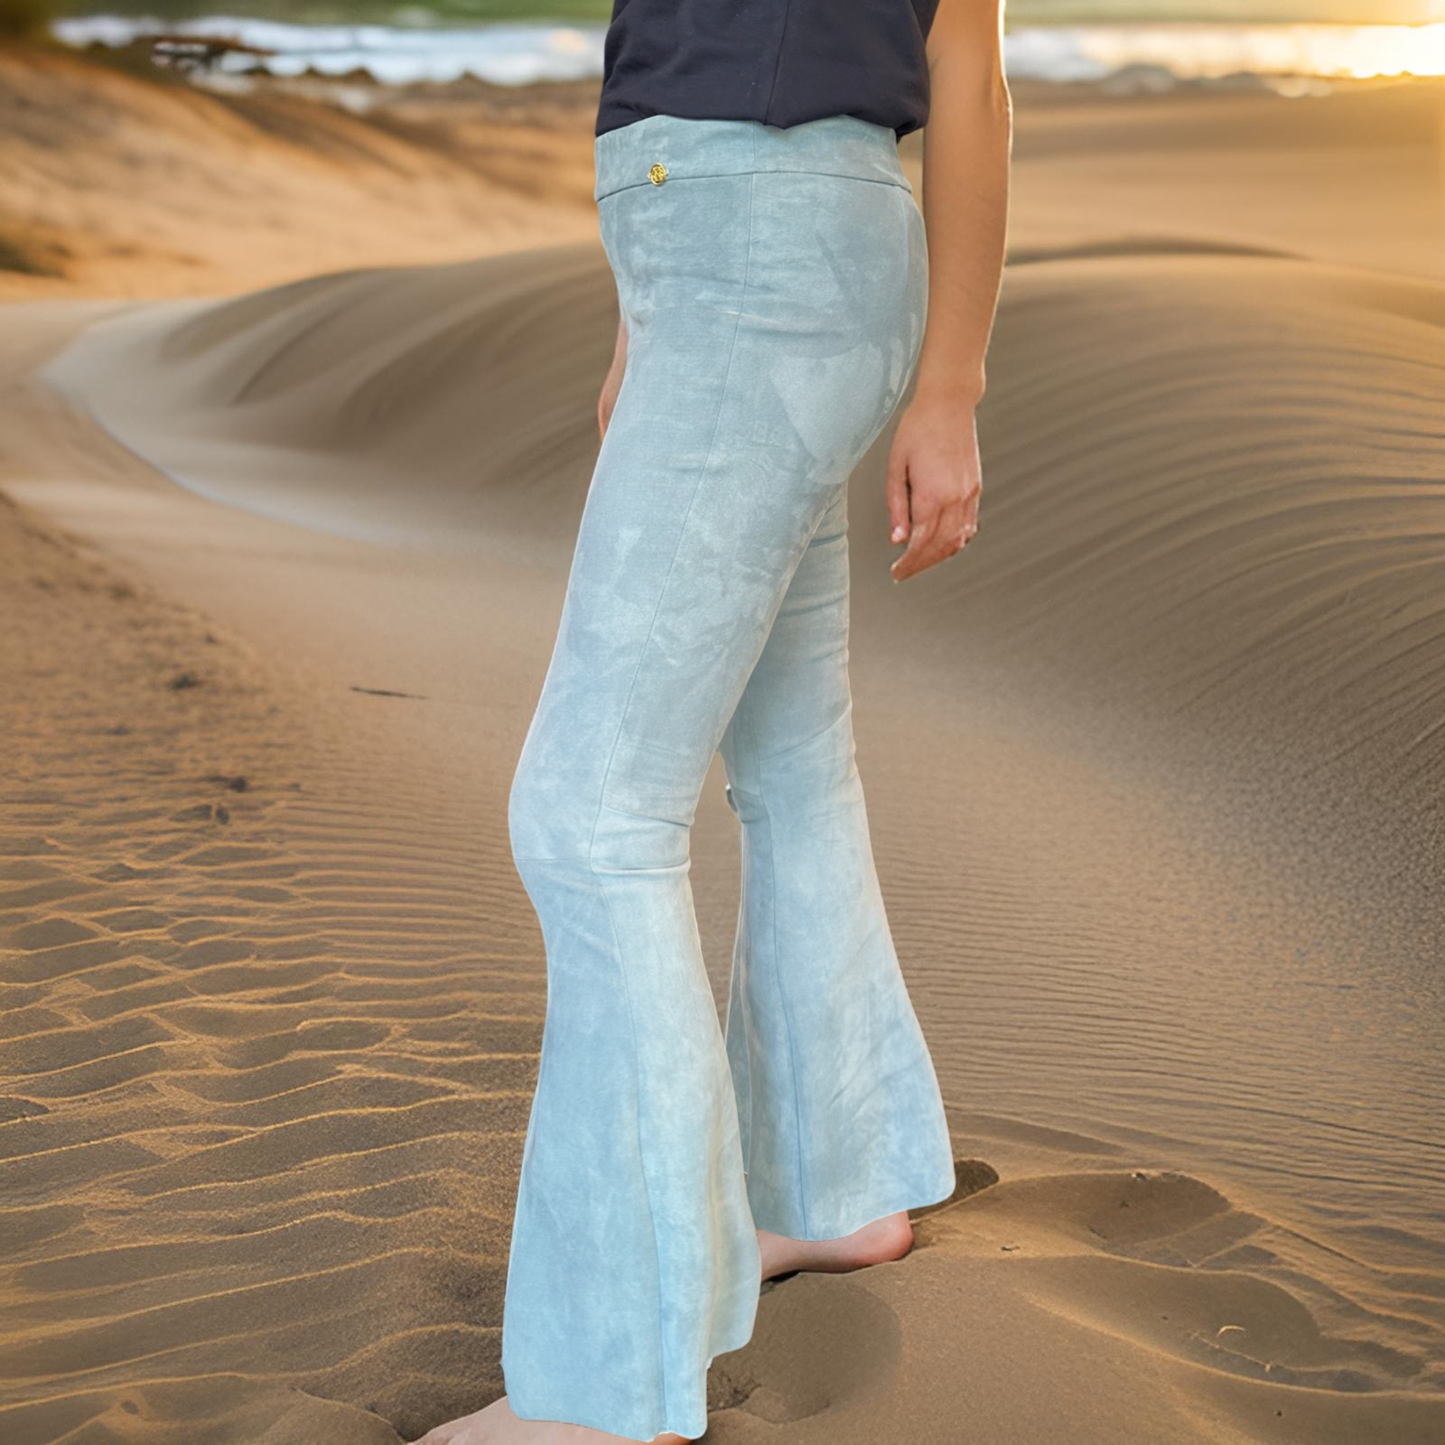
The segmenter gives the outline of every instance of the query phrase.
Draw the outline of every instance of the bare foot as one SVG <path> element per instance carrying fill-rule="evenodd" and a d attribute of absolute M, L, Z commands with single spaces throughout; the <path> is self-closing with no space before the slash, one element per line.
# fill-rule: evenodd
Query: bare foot
<path fill-rule="evenodd" d="M 817 1241 L 800 1241 L 758 1229 L 762 1265 L 761 1280 L 796 1271 L 846 1272 L 902 1257 L 913 1247 L 913 1228 L 906 1211 L 875 1220 L 847 1237 Z M 505 1395 L 482 1410 L 435 1427 L 412 1445 L 611 1445 L 631 1439 L 592 1428 L 559 1422 L 520 1420 L 512 1411 Z M 669 1432 L 656 1437 L 650 1445 L 688 1445 L 688 1438 Z"/>
<path fill-rule="evenodd" d="M 913 1244 L 913 1229 L 907 1213 L 903 1211 L 872 1222 L 847 1237 L 818 1241 L 800 1241 L 761 1230 L 757 1230 L 762 1260 L 762 1280 L 793 1271 L 847 1272 L 870 1265 L 899 1258 L 908 1253 Z"/>
<path fill-rule="evenodd" d="M 520 1419 L 511 1410 L 507 1397 L 503 1396 L 482 1410 L 435 1427 L 412 1445 L 614 1445 L 619 1442 L 636 1445 L 631 1439 L 588 1427 L 558 1422 Z M 650 1445 L 689 1445 L 688 1438 L 670 1432 L 656 1436 Z"/>

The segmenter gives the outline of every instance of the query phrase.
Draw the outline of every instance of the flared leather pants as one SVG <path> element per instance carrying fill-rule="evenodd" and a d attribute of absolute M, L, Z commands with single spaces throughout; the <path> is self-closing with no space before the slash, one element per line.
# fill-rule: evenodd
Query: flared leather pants
<path fill-rule="evenodd" d="M 549 989 L 538 1076 L 525 1142 L 509 1256 L 501 1358 L 510 1405 L 520 1417 L 578 1423 L 644 1442 L 667 1430 L 693 1439 L 705 1433 L 707 1366 L 751 1338 L 760 1291 L 757 1228 L 808 1241 L 842 1237 L 885 1215 L 945 1199 L 955 1186 L 949 1135 L 934 1069 L 899 967 L 878 884 L 855 753 L 848 673 L 847 480 L 900 401 L 922 346 L 928 278 L 925 229 L 891 129 L 841 114 L 782 129 L 758 122 L 655 115 L 597 136 L 595 201 L 629 336 L 625 373 L 586 498 L 553 653 L 510 790 L 512 854 L 543 931 Z M 724 1030 L 705 973 L 689 881 L 689 831 L 712 754 L 720 749 L 742 840 L 742 897 Z"/>

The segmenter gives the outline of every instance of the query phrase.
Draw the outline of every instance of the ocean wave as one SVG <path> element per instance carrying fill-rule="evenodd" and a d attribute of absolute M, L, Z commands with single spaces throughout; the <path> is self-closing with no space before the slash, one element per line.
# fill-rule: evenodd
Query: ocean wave
<path fill-rule="evenodd" d="M 1445 74 L 1445 24 L 1387 25 L 1195 23 L 1170 22 L 1153 24 L 1034 25 L 1015 28 L 1005 36 L 1005 65 L 1010 78 L 1063 82 L 1109 82 L 1115 89 L 1167 89 L 1179 85 L 1257 84 L 1288 91 L 1320 88 L 1332 79 Z M 305 25 L 223 15 L 170 23 L 156 18 L 98 15 L 57 21 L 55 36 L 69 44 L 121 46 L 156 33 L 234 39 L 270 54 L 222 56 L 214 69 L 232 73 L 259 70 L 278 76 L 367 74 L 384 83 L 445 82 L 469 76 L 499 84 L 601 77 L 605 24 L 494 24 L 470 26 Z"/>

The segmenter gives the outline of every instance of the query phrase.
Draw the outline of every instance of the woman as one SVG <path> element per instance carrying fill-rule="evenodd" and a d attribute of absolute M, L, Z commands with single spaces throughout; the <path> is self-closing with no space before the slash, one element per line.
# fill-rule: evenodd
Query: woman
<path fill-rule="evenodd" d="M 540 921 L 547 955 L 548 1005 L 512 1229 L 502 1340 L 506 1397 L 425 1435 L 425 1445 L 596 1445 L 615 1440 L 675 1442 L 704 1434 L 707 1366 L 751 1338 L 761 1280 L 799 1269 L 842 1271 L 901 1256 L 913 1243 L 907 1210 L 943 1200 L 955 1187 L 950 1140 L 934 1070 L 898 966 L 875 873 L 854 750 L 847 666 L 847 482 L 917 374 L 893 440 L 886 484 L 898 581 L 956 554 L 976 531 L 980 481 L 974 418 L 1002 267 L 1012 110 L 1000 64 L 1000 0 L 616 0 L 597 122 L 595 200 L 621 309 L 616 354 L 597 408 L 602 441 L 582 517 L 554 650 L 511 788 L 509 823 L 515 861 Z M 724 1034 L 705 975 L 689 884 L 689 828 L 713 752 L 720 751 L 743 842 L 743 891 Z M 897 139 L 927 120 L 926 225 L 897 155 Z"/>

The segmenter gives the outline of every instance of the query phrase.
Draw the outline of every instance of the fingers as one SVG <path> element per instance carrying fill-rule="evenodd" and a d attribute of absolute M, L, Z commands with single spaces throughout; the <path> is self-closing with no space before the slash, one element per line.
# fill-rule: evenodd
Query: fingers
<path fill-rule="evenodd" d="M 925 517 L 915 516 L 907 550 L 890 565 L 890 572 L 896 583 L 956 554 L 976 534 L 979 491 L 975 489 L 965 498 L 954 497 Z"/>
<path fill-rule="evenodd" d="M 889 516 L 891 541 L 900 542 L 907 538 L 910 522 L 906 456 L 901 446 L 893 446 L 890 450 L 887 466 L 886 483 L 886 499 Z"/>
<path fill-rule="evenodd" d="M 964 500 L 962 521 L 965 534 L 964 539 L 965 543 L 978 529 L 978 514 L 981 495 L 981 487 L 975 486 L 967 495 Z"/>
<path fill-rule="evenodd" d="M 941 559 L 943 553 L 936 551 L 939 537 L 940 511 L 914 519 L 905 552 L 891 564 L 890 571 L 895 581 L 900 581 Z"/>

